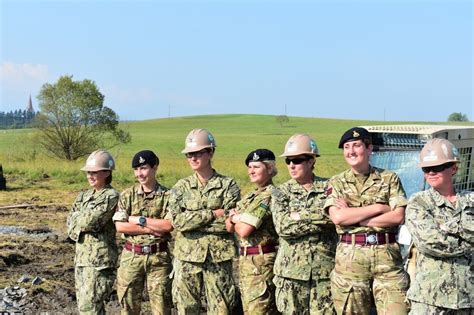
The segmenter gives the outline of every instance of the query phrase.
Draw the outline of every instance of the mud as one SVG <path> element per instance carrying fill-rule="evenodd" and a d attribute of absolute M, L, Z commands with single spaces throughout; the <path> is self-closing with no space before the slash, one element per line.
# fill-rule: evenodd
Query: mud
<path fill-rule="evenodd" d="M 55 206 L 47 207 L 34 205 L 24 209 L 0 209 L 0 314 L 7 312 L 11 314 L 78 314 L 74 286 L 74 244 L 66 235 L 66 219 L 69 209 L 65 206 Z M 19 292 L 26 290 L 26 295 L 17 301 L 16 308 L 5 309 L 5 289 L 9 290 L 16 287 Z M 120 309 L 115 290 L 111 299 L 106 306 L 107 314 L 120 314 Z M 144 293 L 142 308 L 142 314 L 151 314 L 148 298 Z M 118 236 L 119 249 L 124 241 Z M 234 314 L 241 314 L 240 309 L 236 309 Z M 235 269 L 234 276 L 237 280 L 237 274 Z M 12 298 L 7 295 L 7 300 Z"/>
<path fill-rule="evenodd" d="M 14 308 L 4 300 L 11 302 L 11 297 L 5 293 L 1 294 L 4 303 L 0 303 L 0 313 L 6 311 L 12 314 L 77 314 L 74 284 L 74 245 L 67 237 L 65 230 L 66 217 L 68 212 L 67 207 L 32 207 L 27 209 L 12 209 L 0 211 L 0 272 L 0 292 L 14 288 L 21 291 L 26 290 L 26 294 L 18 302 Z M 109 315 L 120 313 L 116 297 L 107 306 Z M 7 304 L 11 306 L 6 310 Z"/>

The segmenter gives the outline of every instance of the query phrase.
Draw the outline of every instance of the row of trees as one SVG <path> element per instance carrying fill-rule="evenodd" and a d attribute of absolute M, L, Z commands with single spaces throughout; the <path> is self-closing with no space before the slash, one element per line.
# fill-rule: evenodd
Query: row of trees
<path fill-rule="evenodd" d="M 4 112 L 0 112 L 0 129 L 17 129 L 22 128 L 31 127 L 37 114 L 33 111 L 21 110 L 14 110 L 16 111 Z"/>

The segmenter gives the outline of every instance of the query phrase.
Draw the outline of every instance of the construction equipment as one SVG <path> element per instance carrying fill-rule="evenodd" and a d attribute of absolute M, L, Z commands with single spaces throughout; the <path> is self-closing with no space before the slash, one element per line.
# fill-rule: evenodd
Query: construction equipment
<path fill-rule="evenodd" d="M 414 193 L 430 188 L 424 179 L 422 169 L 418 166 L 420 151 L 428 140 L 434 138 L 441 138 L 449 140 L 458 149 L 461 161 L 459 165 L 458 171 L 454 178 L 454 184 L 457 190 L 465 190 L 474 191 L 474 126 L 436 125 L 412 125 L 393 125 L 363 126 L 372 134 L 373 148 L 373 152 L 371 158 L 371 165 L 396 172 L 400 178 L 408 198 Z M 411 238 L 405 226 L 401 226 L 398 241 L 402 246 L 402 254 L 406 257 L 411 242 Z"/>
<path fill-rule="evenodd" d="M 465 190 L 474 191 L 474 126 L 434 125 L 382 125 L 378 126 L 364 126 L 372 135 L 374 149 L 371 158 L 371 165 L 395 171 L 400 177 L 408 198 L 414 193 L 428 188 L 427 184 L 424 180 L 423 174 L 421 169 L 418 165 L 420 152 L 427 140 L 434 138 L 441 138 L 446 139 L 453 143 L 459 151 L 461 163 L 459 163 L 459 169 L 454 179 L 454 183 L 457 190 Z"/>

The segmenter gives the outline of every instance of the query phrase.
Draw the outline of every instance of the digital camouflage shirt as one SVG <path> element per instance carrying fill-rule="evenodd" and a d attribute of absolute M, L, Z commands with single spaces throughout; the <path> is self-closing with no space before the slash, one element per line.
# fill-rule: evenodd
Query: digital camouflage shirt
<path fill-rule="evenodd" d="M 203 263 L 209 254 L 212 262 L 220 262 L 232 259 L 236 254 L 236 247 L 234 235 L 226 231 L 225 222 L 226 216 L 215 218 L 212 210 L 221 209 L 232 209 L 240 199 L 240 189 L 232 178 L 221 175 L 214 171 L 214 175 L 210 178 L 205 186 L 201 184 L 196 174 L 180 180 L 176 183 L 171 192 L 169 205 L 170 211 L 167 218 L 171 218 L 173 226 L 177 232 L 174 250 L 174 255 L 178 260 Z"/>
<path fill-rule="evenodd" d="M 116 232 L 115 225 L 113 224 L 112 217 L 116 209 L 119 197 L 119 193 L 108 184 L 105 188 L 95 193 L 93 188 L 79 194 L 74 203 L 67 219 L 68 236 L 76 242 L 75 265 L 85 267 L 100 267 L 102 268 L 115 267 L 117 262 L 118 254 L 115 236 Z"/>
<path fill-rule="evenodd" d="M 240 247 L 263 245 L 278 245 L 278 236 L 276 233 L 270 208 L 271 196 L 272 190 L 276 187 L 272 184 L 271 184 L 263 188 L 258 188 L 244 196 L 242 200 L 237 203 L 237 211 L 241 214 L 240 221 L 256 228 L 248 237 L 239 239 Z"/>
<path fill-rule="evenodd" d="M 144 192 L 141 185 L 137 184 L 123 191 L 120 196 L 118 208 L 113 217 L 113 221 L 127 222 L 130 215 L 131 216 L 142 216 L 155 219 L 165 219 L 169 197 L 168 189 L 158 183 L 156 183 L 155 189 L 148 193 Z M 170 234 L 167 233 L 162 236 L 156 236 L 149 234 L 135 235 L 123 234 L 123 237 L 134 244 L 140 244 L 144 245 L 162 242 L 171 238 Z"/>
<path fill-rule="evenodd" d="M 407 296 L 412 300 L 423 303 L 451 309 L 468 308 L 474 307 L 474 192 L 457 192 L 455 206 L 435 190 L 431 189 L 414 194 L 411 198 L 406 209 L 406 223 L 417 250 L 415 278 L 411 283 Z"/>
<path fill-rule="evenodd" d="M 325 203 L 324 208 L 327 212 L 330 206 L 335 206 L 335 200 L 341 198 L 346 201 L 349 207 L 357 208 L 372 205 L 378 203 L 388 205 L 394 210 L 399 207 L 405 207 L 407 203 L 404 190 L 400 180 L 396 173 L 375 167 L 370 167 L 370 173 L 363 183 L 360 183 L 358 179 L 351 169 L 345 171 L 332 177 L 329 184 L 331 193 Z M 396 233 L 399 226 L 385 227 L 375 227 L 359 226 L 358 224 L 346 226 L 338 225 L 336 227 L 338 234 L 351 233 L 356 233 L 379 232 L 384 233 L 391 232 Z"/>
<path fill-rule="evenodd" d="M 276 231 L 279 236 L 279 247 L 274 269 L 275 274 L 287 278 L 307 281 L 308 279 L 328 278 L 330 273 L 334 266 L 334 261 L 337 238 L 334 225 L 323 208 L 324 203 L 327 197 L 327 180 L 313 175 L 313 186 L 309 191 L 292 179 L 273 190 L 271 207 Z"/>

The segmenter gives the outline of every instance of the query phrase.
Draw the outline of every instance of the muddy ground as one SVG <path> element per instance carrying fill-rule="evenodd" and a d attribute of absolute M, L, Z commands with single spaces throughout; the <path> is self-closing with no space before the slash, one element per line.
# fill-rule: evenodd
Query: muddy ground
<path fill-rule="evenodd" d="M 0 312 L 5 311 L 12 313 L 39 314 L 77 314 L 76 307 L 74 283 L 74 245 L 67 237 L 65 233 L 65 224 L 68 211 L 68 206 L 33 206 L 24 208 L 0 209 L 0 295 L 4 295 L 0 299 Z M 107 304 L 108 313 L 113 314 L 119 313 L 118 303 L 113 295 L 113 300 Z M 25 289 L 27 294 L 22 299 L 6 294 L 4 288 L 10 288 L 9 292 Z M 144 314 L 148 305 L 144 305 Z M 4 301 L 14 302 L 9 304 Z"/>
<path fill-rule="evenodd" d="M 66 236 L 66 220 L 70 205 L 45 204 L 36 198 L 31 198 L 27 200 L 17 200 L 13 203 L 22 207 L 5 208 L 4 203 L 0 205 L 0 314 L 7 312 L 14 314 L 78 314 L 75 295 L 74 282 L 74 244 Z M 115 291 L 112 298 L 107 304 L 107 314 L 119 314 L 120 310 Z M 142 314 L 151 314 L 146 294 L 142 306 Z M 5 292 L 5 287 L 10 292 L 23 292 L 24 297 L 17 297 L 13 298 Z M 235 309 L 234 314 L 241 314 L 241 309 Z M 123 242 L 118 235 L 117 240 L 120 246 Z M 237 270 L 234 270 L 234 277 L 237 277 Z M 26 207 L 26 203 L 32 205 Z M 5 300 L 11 302 L 6 304 Z"/>

